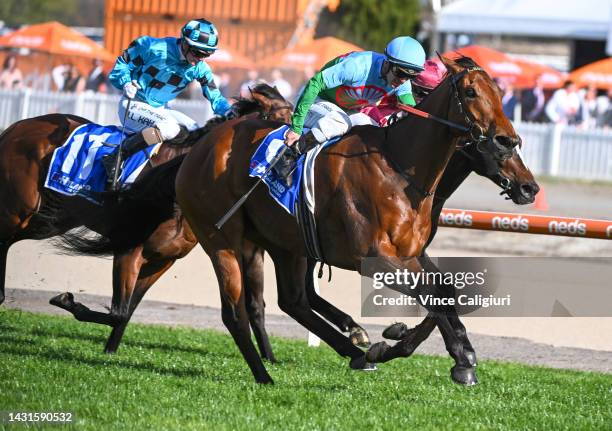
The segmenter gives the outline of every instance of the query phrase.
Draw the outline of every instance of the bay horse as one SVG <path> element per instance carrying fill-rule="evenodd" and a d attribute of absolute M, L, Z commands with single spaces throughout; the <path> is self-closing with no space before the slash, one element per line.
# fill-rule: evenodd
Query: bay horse
<path fill-rule="evenodd" d="M 494 161 L 489 154 L 480 151 L 473 145 L 456 151 L 451 158 L 436 191 L 432 213 L 432 229 L 428 243 L 432 241 L 437 229 L 439 214 L 443 207 L 444 203 L 472 171 L 489 178 L 502 189 L 502 194 L 507 194 L 516 204 L 525 204 L 533 202 L 535 195 L 539 189 L 531 173 L 525 166 L 516 149 L 509 160 Z M 271 362 L 276 362 L 264 325 L 265 304 L 263 300 L 263 250 L 252 245 L 248 240 L 243 247 L 243 260 L 245 271 L 245 284 L 246 306 L 250 322 L 255 334 L 261 356 Z M 343 332 L 348 333 L 352 343 L 361 347 L 369 347 L 369 337 L 366 330 L 351 317 L 322 298 L 316 293 L 313 282 L 314 262 L 307 274 L 307 293 L 309 302 L 316 311 L 336 326 Z M 70 292 L 55 297 L 52 303 L 71 312 L 82 321 L 85 308 L 73 301 Z M 389 329 L 385 331 L 385 336 L 395 338 L 409 329 L 402 326 L 392 325 L 393 332 Z M 73 244 L 72 252 L 89 255 L 88 250 Z M 188 241 L 180 254 L 187 254 L 196 243 Z M 177 229 L 174 234 L 176 242 L 183 234 L 183 230 L 179 229 L 177 224 Z M 134 229 L 128 228 L 122 235 L 130 235 Z M 264 106 L 264 111 L 268 110 L 265 100 L 259 100 Z M 279 120 L 285 122 L 289 120 L 288 116 Z M 137 306 L 132 303 L 132 310 Z M 113 252 L 120 253 L 120 249 Z M 140 179 L 146 182 L 145 178 Z"/>
<path fill-rule="evenodd" d="M 356 127 L 333 146 L 323 151 L 316 168 L 316 219 L 326 263 L 362 273 L 364 258 L 379 257 L 378 269 L 388 270 L 405 269 L 416 272 L 431 266 L 419 257 L 430 236 L 433 195 L 448 162 L 458 145 L 470 141 L 499 161 L 509 158 L 520 141 L 510 122 L 503 114 L 500 97 L 491 78 L 468 57 L 456 60 L 442 59 L 449 73 L 421 106 L 430 113 L 462 127 L 460 131 L 415 117 L 408 117 L 387 128 Z M 280 308 L 343 355 L 349 357 L 351 368 L 366 368 L 368 358 L 384 361 L 413 353 L 401 347 L 423 341 L 436 325 L 442 333 L 447 350 L 456 363 L 450 374 L 457 383 L 476 384 L 476 373 L 451 322 L 459 320 L 454 309 L 441 308 L 430 312 L 423 322 L 393 348 L 369 349 L 368 356 L 311 310 L 305 289 L 305 249 L 295 219 L 278 207 L 263 188 L 258 188 L 220 232 L 215 229 L 215 224 L 233 203 L 249 189 L 254 180 L 248 176 L 250 158 L 259 143 L 272 129 L 271 123 L 258 119 L 228 121 L 214 129 L 188 154 L 178 168 L 175 181 L 176 199 L 199 242 L 211 259 L 219 282 L 222 306 L 222 318 L 258 383 L 273 383 L 251 340 L 245 304 L 241 250 L 245 238 L 266 249 L 275 263 Z"/>
<path fill-rule="evenodd" d="M 113 252 L 113 294 L 110 313 L 96 312 L 75 301 L 72 293 L 63 293 L 51 299 L 51 303 L 72 313 L 78 320 L 108 325 L 113 328 L 105 347 L 107 354 L 116 351 L 132 313 L 148 289 L 171 267 L 175 260 L 184 256 L 198 243 L 189 226 L 183 222 L 180 210 L 171 203 L 152 217 L 144 217 L 135 232 L 120 246 L 109 242 L 89 241 L 80 237 L 82 232 L 66 233 L 72 229 L 83 226 L 99 234 L 111 237 L 126 226 L 122 219 L 134 217 L 130 203 L 110 199 L 100 206 L 79 197 L 65 196 L 43 187 L 53 151 L 63 144 L 75 128 L 90 121 L 74 115 L 51 114 L 19 121 L 8 128 L 0 136 L 0 305 L 5 299 L 6 258 L 11 245 L 23 239 L 45 239 L 64 234 L 69 246 L 86 254 L 101 255 Z M 262 349 L 269 358 L 273 359 L 263 320 L 263 296 L 263 251 L 246 242 L 243 251 L 243 258 L 251 270 L 245 273 L 245 282 L 253 286 L 249 291 L 252 298 L 250 302 L 253 328 Z M 287 121 L 293 109 L 275 89 L 264 84 L 252 88 L 253 101 L 239 100 L 235 106 L 242 116 L 254 113 L 274 121 Z M 157 166 L 189 151 L 194 143 L 218 123 L 219 119 L 214 119 L 204 127 L 191 133 L 184 142 L 179 143 L 171 141 L 164 143 L 157 154 L 150 159 L 150 166 Z M 148 173 L 145 167 L 134 186 Z"/>

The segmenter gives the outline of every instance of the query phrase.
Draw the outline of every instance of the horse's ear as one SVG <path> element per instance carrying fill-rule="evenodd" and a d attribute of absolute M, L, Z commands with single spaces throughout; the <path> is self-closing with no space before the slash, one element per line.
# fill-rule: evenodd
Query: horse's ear
<path fill-rule="evenodd" d="M 251 91 L 251 93 L 253 100 L 257 102 L 263 109 L 265 112 L 269 112 L 272 106 L 272 102 L 265 96 L 255 91 Z"/>
<path fill-rule="evenodd" d="M 459 72 L 462 70 L 462 66 L 461 66 L 453 60 L 447 57 L 443 57 L 437 50 L 436 53 L 438 57 L 441 62 L 445 66 L 447 70 L 454 74 Z"/>

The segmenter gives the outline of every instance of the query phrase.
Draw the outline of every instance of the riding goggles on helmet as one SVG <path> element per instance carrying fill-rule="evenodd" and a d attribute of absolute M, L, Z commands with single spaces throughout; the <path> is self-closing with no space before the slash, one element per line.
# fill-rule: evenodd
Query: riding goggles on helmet
<path fill-rule="evenodd" d="M 400 79 L 414 79 L 420 72 L 419 70 L 407 68 L 408 67 L 402 67 L 398 65 L 391 63 L 391 73 L 395 76 Z"/>
<path fill-rule="evenodd" d="M 212 50 L 200 50 L 196 49 L 193 47 L 188 47 L 188 52 L 194 57 L 199 59 L 206 58 L 212 55 L 215 52 Z"/>

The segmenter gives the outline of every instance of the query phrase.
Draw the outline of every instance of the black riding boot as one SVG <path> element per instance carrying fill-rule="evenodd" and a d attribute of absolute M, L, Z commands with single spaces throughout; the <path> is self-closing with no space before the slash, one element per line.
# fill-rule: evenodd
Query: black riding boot
<path fill-rule="evenodd" d="M 120 164 L 132 155 L 142 150 L 146 149 L 148 145 L 145 141 L 141 133 L 139 132 L 125 138 L 121 147 L 121 160 Z M 108 182 L 113 182 L 117 158 L 119 155 L 119 150 L 112 153 L 104 156 L 103 155 L 102 162 L 108 176 Z M 121 174 L 121 169 L 118 176 L 118 178 Z"/>
<path fill-rule="evenodd" d="M 289 187 L 292 183 L 291 175 L 294 171 L 296 162 L 300 155 L 304 154 L 311 149 L 318 145 L 319 143 L 311 132 L 308 132 L 300 137 L 300 138 L 292 147 L 288 147 L 283 155 L 275 165 L 273 169 L 280 178 L 284 179 Z"/>

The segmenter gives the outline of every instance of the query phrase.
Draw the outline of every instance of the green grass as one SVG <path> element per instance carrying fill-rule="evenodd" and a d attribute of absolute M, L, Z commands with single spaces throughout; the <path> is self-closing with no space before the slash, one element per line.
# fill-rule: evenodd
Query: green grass
<path fill-rule="evenodd" d="M 330 348 L 308 348 L 305 343 L 275 338 L 272 342 L 281 364 L 266 366 L 277 383 L 271 387 L 254 384 L 251 374 L 230 337 L 216 332 L 131 324 L 118 354 L 111 356 L 101 353 L 109 329 L 69 319 L 3 310 L 0 314 L 0 411 L 72 411 L 76 417 L 74 428 L 79 430 L 122 429 L 170 429 L 174 430 L 293 429 L 538 429 L 612 429 L 612 375 L 566 371 L 487 361 L 479 365 L 480 385 L 468 389 L 452 383 L 448 374 L 452 364 L 450 358 L 417 356 L 380 365 L 378 373 L 365 373 L 348 370 L 346 359 L 339 358 Z M 23 428 L 5 425 L 9 429 Z"/>

